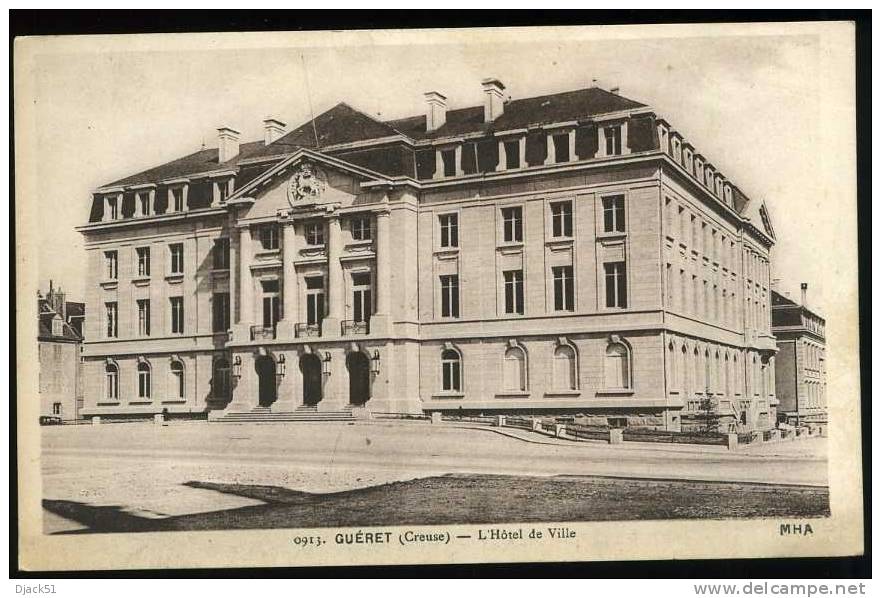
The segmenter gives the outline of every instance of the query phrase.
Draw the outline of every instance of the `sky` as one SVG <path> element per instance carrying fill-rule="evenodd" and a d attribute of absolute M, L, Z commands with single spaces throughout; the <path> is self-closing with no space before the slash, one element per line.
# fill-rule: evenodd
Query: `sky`
<path fill-rule="evenodd" d="M 262 120 L 269 115 L 288 123 L 288 131 L 341 101 L 386 120 L 424 112 L 423 93 L 434 89 L 446 95 L 449 109 L 482 103 L 481 79 L 499 77 L 513 99 L 598 85 L 620 88 L 620 94 L 651 106 L 752 199 L 766 200 L 778 240 L 772 254 L 773 278 L 781 279 L 779 288 L 797 299 L 801 281 L 809 284 L 809 304 L 822 312 L 829 279 L 822 260 L 813 259 L 829 244 L 828 210 L 819 209 L 831 193 L 820 147 L 823 121 L 829 111 L 827 87 L 836 83 L 817 75 L 825 49 L 817 35 L 795 31 L 785 35 L 744 25 L 737 28 L 694 27 L 684 30 L 585 29 L 468 31 L 447 34 L 427 31 L 404 34 L 323 32 L 319 34 L 152 35 L 82 38 L 37 46 L 28 74 L 35 90 L 32 134 L 39 163 L 34 196 L 24 200 L 37 202 L 42 235 L 37 257 L 41 289 L 47 289 L 49 278 L 66 290 L 71 301 L 83 298 L 85 263 L 82 236 L 73 228 L 86 222 L 93 188 L 208 146 L 215 147 L 218 126 L 230 126 L 242 132 L 242 142 L 262 139 Z"/>

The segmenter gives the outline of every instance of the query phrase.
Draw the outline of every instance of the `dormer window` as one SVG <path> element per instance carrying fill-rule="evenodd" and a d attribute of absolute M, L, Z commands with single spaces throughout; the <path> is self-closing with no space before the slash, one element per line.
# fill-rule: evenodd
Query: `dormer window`
<path fill-rule="evenodd" d="M 553 134 L 552 139 L 554 147 L 555 162 L 559 163 L 570 162 L 569 143 L 569 133 Z"/>
<path fill-rule="evenodd" d="M 508 170 L 520 168 L 520 144 L 519 140 L 504 141 L 505 157 L 505 168 Z"/>
<path fill-rule="evenodd" d="M 180 212 L 184 211 L 184 191 L 182 187 L 178 187 L 171 190 L 171 197 L 172 211 L 176 212 Z"/>
<path fill-rule="evenodd" d="M 119 217 L 119 203 L 117 194 L 116 195 L 108 196 L 106 198 L 107 215 L 109 220 L 117 220 Z"/>
<path fill-rule="evenodd" d="M 138 202 L 139 214 L 143 216 L 146 216 L 150 214 L 150 192 L 146 191 L 136 193 L 136 201 Z"/>
<path fill-rule="evenodd" d="M 622 153 L 621 132 L 621 125 L 616 125 L 612 126 L 604 127 L 605 139 L 605 155 L 619 155 Z"/>
<path fill-rule="evenodd" d="M 456 153 L 454 149 L 440 150 L 443 166 L 443 177 L 454 177 L 456 174 Z"/>
<path fill-rule="evenodd" d="M 218 195 L 219 201 L 224 202 L 227 198 L 229 194 L 229 189 L 228 180 L 218 184 Z"/>
<path fill-rule="evenodd" d="M 57 317 L 52 320 L 52 336 L 63 336 L 63 320 L 59 317 Z"/>

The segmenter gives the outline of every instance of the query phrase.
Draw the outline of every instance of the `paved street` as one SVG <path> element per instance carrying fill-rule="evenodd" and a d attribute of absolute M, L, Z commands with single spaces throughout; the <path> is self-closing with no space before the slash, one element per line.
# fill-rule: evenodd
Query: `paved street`
<path fill-rule="evenodd" d="M 633 445 L 616 446 L 588 443 L 538 443 L 505 436 L 492 431 L 422 423 L 402 423 L 222 425 L 196 422 L 157 426 L 141 423 L 43 428 L 43 498 L 95 506 L 114 506 L 131 515 L 155 519 L 260 505 L 262 501 L 246 492 L 222 492 L 204 485 L 219 484 L 238 486 L 274 486 L 300 492 L 325 493 L 358 489 L 385 483 L 452 474 L 482 474 L 524 476 L 590 476 L 748 482 L 826 486 L 825 439 L 812 438 L 779 445 L 767 445 L 736 453 Z M 82 529 L 83 524 L 50 514 L 45 521 L 48 532 Z"/>

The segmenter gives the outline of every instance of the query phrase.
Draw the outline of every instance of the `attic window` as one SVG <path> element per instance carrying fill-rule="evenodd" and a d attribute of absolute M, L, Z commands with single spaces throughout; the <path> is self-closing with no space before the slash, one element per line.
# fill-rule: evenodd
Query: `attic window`
<path fill-rule="evenodd" d="M 621 138 L 621 125 L 615 125 L 604 128 L 605 138 L 605 155 L 620 155 L 622 151 Z"/>
<path fill-rule="evenodd" d="M 506 157 L 506 169 L 516 169 L 520 167 L 520 145 L 519 140 L 505 141 L 504 145 Z"/>
<path fill-rule="evenodd" d="M 63 333 L 63 322 L 60 318 L 56 318 L 52 320 L 52 336 L 61 336 Z"/>
<path fill-rule="evenodd" d="M 443 171 L 445 177 L 454 177 L 456 174 L 456 158 L 454 149 L 450 149 L 446 150 L 442 150 L 441 155 L 443 163 Z"/>
<path fill-rule="evenodd" d="M 178 187 L 171 190 L 172 200 L 172 210 L 175 212 L 180 212 L 184 210 L 183 201 L 183 187 Z"/>
<path fill-rule="evenodd" d="M 556 163 L 569 162 L 570 158 L 569 151 L 569 136 L 568 132 L 563 134 L 559 134 L 553 135 L 553 140 Z"/>

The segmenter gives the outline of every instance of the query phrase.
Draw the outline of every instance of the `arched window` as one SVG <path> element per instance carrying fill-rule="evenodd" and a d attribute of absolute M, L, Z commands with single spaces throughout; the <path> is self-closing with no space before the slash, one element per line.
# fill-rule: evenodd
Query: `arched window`
<path fill-rule="evenodd" d="M 118 400 L 119 396 L 118 392 L 119 386 L 119 375 L 118 366 L 114 363 L 107 363 L 105 366 L 105 377 L 106 381 L 105 388 L 105 398 L 109 400 Z"/>
<path fill-rule="evenodd" d="M 668 388 L 672 390 L 677 388 L 676 355 L 675 349 L 672 340 L 668 344 L 667 358 L 668 376 Z"/>
<path fill-rule="evenodd" d="M 687 362 L 687 347 L 683 344 L 680 354 L 680 364 L 679 371 L 681 376 L 682 391 L 684 395 L 689 389 L 690 385 L 687 379 L 688 377 L 688 371 L 686 366 Z"/>
<path fill-rule="evenodd" d="M 723 380 L 723 375 L 721 362 L 720 355 L 718 349 L 715 354 L 715 361 L 714 384 L 713 392 L 721 392 L 721 387 Z"/>
<path fill-rule="evenodd" d="M 442 391 L 457 392 L 462 391 L 461 376 L 461 358 L 458 352 L 452 349 L 446 349 L 441 353 L 442 375 Z"/>
<path fill-rule="evenodd" d="M 692 392 L 696 394 L 701 393 L 703 388 L 702 371 L 700 361 L 700 354 L 698 348 L 696 347 L 693 353 L 693 365 Z"/>
<path fill-rule="evenodd" d="M 564 345 L 560 345 L 554 350 L 553 373 L 554 381 L 553 388 L 560 390 L 577 390 L 577 373 L 575 352 L 570 346 Z"/>
<path fill-rule="evenodd" d="M 214 398 L 228 398 L 230 387 L 230 366 L 228 361 L 224 358 L 216 359 L 213 365 L 212 388 Z"/>
<path fill-rule="evenodd" d="M 734 388 L 735 395 L 739 395 L 742 393 L 741 380 L 741 374 L 740 370 L 738 366 L 738 357 L 736 351 L 733 355 L 732 364 L 734 375 L 733 377 L 735 390 Z"/>
<path fill-rule="evenodd" d="M 759 372 L 757 364 L 756 356 L 754 354 L 752 358 L 751 375 L 750 374 L 752 390 L 751 394 L 757 395 L 759 390 L 760 386 L 757 379 Z"/>
<path fill-rule="evenodd" d="M 616 389 L 630 388 L 631 384 L 630 377 L 629 351 L 625 345 L 619 342 L 612 342 L 607 346 L 605 354 L 605 388 Z"/>
<path fill-rule="evenodd" d="M 518 347 L 511 347 L 506 350 L 504 357 L 504 386 L 505 390 L 525 391 L 527 387 L 526 370 L 526 357 L 522 348 Z"/>
<path fill-rule="evenodd" d="M 731 381 L 731 364 L 728 353 L 726 352 L 724 360 L 724 391 L 726 398 L 730 398 L 732 396 Z"/>
<path fill-rule="evenodd" d="M 704 358 L 704 390 L 706 394 L 710 394 L 712 385 L 712 380 L 711 359 L 709 351 L 705 349 Z"/>
<path fill-rule="evenodd" d="M 169 398 L 184 399 L 185 395 L 185 384 L 184 369 L 183 364 L 178 360 L 176 360 L 171 362 L 170 373 Z"/>
<path fill-rule="evenodd" d="M 147 362 L 143 361 L 137 365 L 138 377 L 138 397 L 142 399 L 149 399 L 151 396 L 151 370 L 150 366 Z"/>

